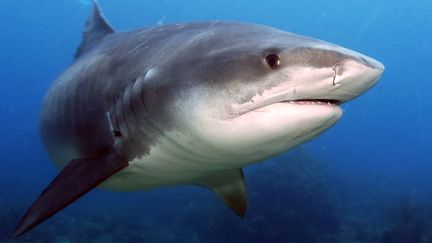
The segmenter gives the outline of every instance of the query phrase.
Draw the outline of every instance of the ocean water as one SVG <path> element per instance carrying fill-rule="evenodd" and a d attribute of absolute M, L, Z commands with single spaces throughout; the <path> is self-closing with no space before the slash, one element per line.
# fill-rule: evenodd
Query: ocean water
<path fill-rule="evenodd" d="M 94 190 L 30 232 L 14 239 L 8 236 L 24 212 L 57 172 L 44 150 L 38 135 L 38 116 L 43 96 L 53 80 L 70 64 L 81 39 L 84 23 L 91 12 L 91 0 L 56 0 L 22 1 L 2 0 L 0 4 L 0 165 L 0 242 L 396 242 L 401 243 L 432 242 L 432 16 L 432 2 L 428 0 L 399 1 L 344 0 L 315 1 L 311 0 L 227 1 L 179 1 L 99 0 L 108 21 L 119 30 L 173 23 L 214 19 L 243 21 L 263 24 L 329 41 L 372 56 L 385 64 L 386 70 L 379 84 L 364 95 L 344 105 L 344 117 L 335 126 L 314 140 L 278 157 L 245 168 L 245 173 L 249 196 L 249 207 L 244 219 L 238 218 L 217 198 L 208 190 L 192 186 L 165 188 L 143 192 L 122 193 L 99 190 Z"/>

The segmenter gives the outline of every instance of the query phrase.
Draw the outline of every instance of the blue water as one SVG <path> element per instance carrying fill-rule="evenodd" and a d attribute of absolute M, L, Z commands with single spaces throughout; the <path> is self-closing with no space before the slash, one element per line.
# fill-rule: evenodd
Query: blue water
<path fill-rule="evenodd" d="M 380 83 L 366 94 L 344 106 L 345 114 L 339 123 L 321 136 L 295 150 L 266 162 L 251 166 L 245 169 L 249 196 L 249 207 L 245 219 L 238 218 L 210 192 L 204 189 L 190 186 L 154 190 L 146 192 L 120 193 L 95 190 L 24 236 L 14 240 L 7 236 L 22 214 L 57 172 L 45 153 L 38 136 L 38 114 L 43 96 L 50 84 L 70 63 L 81 38 L 84 23 L 91 11 L 90 0 L 55 0 L 23 1 L 1 0 L 0 5 L 0 165 L 0 242 L 274 242 L 432 242 L 432 38 L 432 4 L 431 0 L 393 1 L 364 0 L 360 1 L 337 0 L 333 1 L 298 0 L 294 1 L 228 1 L 181 1 L 99 0 L 107 19 L 118 29 L 122 30 L 160 24 L 212 19 L 237 20 L 264 24 L 339 44 L 374 57 L 386 65 L 386 70 Z"/>

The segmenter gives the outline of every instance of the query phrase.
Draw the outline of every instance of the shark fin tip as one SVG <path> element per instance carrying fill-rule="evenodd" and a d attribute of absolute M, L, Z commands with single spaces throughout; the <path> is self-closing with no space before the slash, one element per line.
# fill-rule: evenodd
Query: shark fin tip
<path fill-rule="evenodd" d="M 198 184 L 206 187 L 210 189 L 214 192 L 224 201 L 225 205 L 233 210 L 235 214 L 241 218 L 245 217 L 247 206 L 247 195 L 246 188 L 244 180 L 244 175 L 242 169 L 225 170 L 217 172 L 199 180 Z"/>
<path fill-rule="evenodd" d="M 86 23 L 85 29 L 82 42 L 77 51 L 74 58 L 78 58 L 85 53 L 97 45 L 107 35 L 115 32 L 115 31 L 108 22 L 103 15 L 98 2 L 99 1 L 93 0 L 93 12 L 91 16 Z"/>
<path fill-rule="evenodd" d="M 40 195 L 26 212 L 12 233 L 12 237 L 16 237 L 25 233 L 52 216 L 85 194 L 117 172 L 128 166 L 128 159 L 127 159 L 116 154 L 115 151 L 109 150 L 94 158 L 88 159 L 77 159 L 71 160 L 53 180 L 47 188 Z"/>

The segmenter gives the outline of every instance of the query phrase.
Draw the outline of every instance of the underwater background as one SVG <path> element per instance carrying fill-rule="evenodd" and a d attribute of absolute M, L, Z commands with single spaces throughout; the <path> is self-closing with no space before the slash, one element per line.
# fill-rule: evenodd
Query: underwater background
<path fill-rule="evenodd" d="M 161 24 L 214 19 L 243 21 L 264 24 L 338 44 L 373 57 L 385 64 L 386 69 L 379 84 L 364 95 L 344 105 L 345 115 L 334 127 L 312 141 L 271 160 L 246 167 L 245 173 L 250 205 L 244 220 L 237 217 L 211 192 L 200 187 L 188 186 L 165 188 L 143 192 L 122 193 L 99 190 L 94 190 L 28 233 L 16 239 L 9 238 L 9 234 L 27 208 L 58 172 L 45 153 L 38 135 L 38 116 L 43 96 L 53 80 L 72 62 L 74 53 L 80 42 L 85 22 L 92 10 L 91 0 L 0 0 L 0 242 L 348 242 L 397 242 L 403 243 L 432 242 L 432 0 L 393 1 L 359 0 L 290 0 L 242 1 L 220 0 L 216 1 L 170 0 L 149 1 L 135 0 L 100 0 L 101 6 L 109 22 L 117 29 L 124 30 Z"/>

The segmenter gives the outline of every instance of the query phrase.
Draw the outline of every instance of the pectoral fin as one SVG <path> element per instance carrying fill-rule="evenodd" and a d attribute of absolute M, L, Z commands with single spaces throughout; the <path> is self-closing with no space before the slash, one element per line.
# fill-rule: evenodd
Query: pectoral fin
<path fill-rule="evenodd" d="M 17 236 L 23 234 L 70 204 L 111 176 L 120 170 L 128 166 L 128 160 L 118 155 L 114 151 L 110 150 L 94 158 L 88 159 L 75 159 L 69 162 L 42 193 L 39 197 L 27 211 L 13 232 L 13 236 Z"/>
<path fill-rule="evenodd" d="M 247 194 L 245 185 L 244 181 L 244 177 L 242 169 L 225 170 L 215 173 L 200 179 L 198 184 L 207 187 L 213 191 L 222 198 L 225 204 L 241 217 L 244 217 L 246 211 L 247 205 Z"/>

